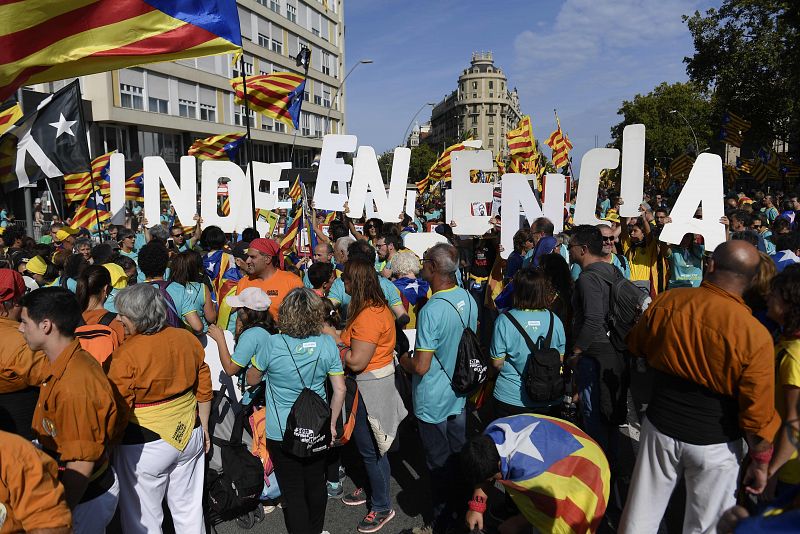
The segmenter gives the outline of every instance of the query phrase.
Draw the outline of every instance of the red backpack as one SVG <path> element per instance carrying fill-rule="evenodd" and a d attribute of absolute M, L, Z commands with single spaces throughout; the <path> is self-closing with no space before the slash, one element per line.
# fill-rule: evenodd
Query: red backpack
<path fill-rule="evenodd" d="M 75 336 L 79 341 L 83 349 L 88 352 L 102 365 L 106 367 L 106 362 L 113 351 L 120 346 L 121 342 L 117 333 L 114 329 L 109 326 L 116 317 L 117 313 L 107 312 L 102 316 L 97 324 L 88 325 L 84 324 L 75 329 Z"/>

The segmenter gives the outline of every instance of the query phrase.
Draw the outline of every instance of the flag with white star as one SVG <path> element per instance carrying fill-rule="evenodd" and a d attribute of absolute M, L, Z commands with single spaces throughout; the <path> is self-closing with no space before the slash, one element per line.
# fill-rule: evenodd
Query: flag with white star
<path fill-rule="evenodd" d="M 0 183 L 6 192 L 34 183 L 43 178 L 59 178 L 66 174 L 90 171 L 90 161 L 85 126 L 81 110 L 81 101 L 78 80 L 75 81 L 44 99 L 35 110 L 24 115 L 22 119 L 0 137 Z"/>

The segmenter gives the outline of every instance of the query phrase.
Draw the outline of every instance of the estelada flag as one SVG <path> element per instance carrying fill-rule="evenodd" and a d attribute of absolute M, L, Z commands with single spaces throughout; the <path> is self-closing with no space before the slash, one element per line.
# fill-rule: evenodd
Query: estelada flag
<path fill-rule="evenodd" d="M 284 123 L 298 129 L 306 79 L 301 75 L 288 72 L 277 72 L 275 73 L 255 76 L 239 77 L 229 80 L 234 92 L 234 102 L 238 105 L 245 105 L 245 84 L 247 95 L 246 101 L 248 108 L 260 112 L 266 116 Z"/>
<path fill-rule="evenodd" d="M 244 134 L 240 133 L 232 133 L 208 137 L 203 139 L 197 139 L 188 150 L 188 155 L 194 156 L 200 159 L 208 159 L 212 160 L 226 158 L 230 160 L 234 160 L 241 144 L 244 140 Z"/>
<path fill-rule="evenodd" d="M 523 414 L 494 420 L 484 432 L 494 442 L 500 457 L 501 482 L 525 518 L 537 531 L 559 534 L 582 534 L 596 531 L 605 513 L 610 493 L 610 468 L 602 449 L 587 434 L 571 423 L 557 418 L 539 415 Z"/>
<path fill-rule="evenodd" d="M 0 10 L 0 99 L 5 99 L 21 86 L 68 78 L 143 64 L 239 51 L 242 45 L 236 0 L 37 0 L 31 1 L 1 2 Z"/>
<path fill-rule="evenodd" d="M 42 178 L 54 178 L 74 173 L 89 172 L 90 162 L 85 126 L 83 118 L 78 80 L 77 79 L 55 93 L 45 98 L 36 109 L 26 114 L 0 137 L 0 181 L 5 191 L 11 191 L 35 182 Z"/>

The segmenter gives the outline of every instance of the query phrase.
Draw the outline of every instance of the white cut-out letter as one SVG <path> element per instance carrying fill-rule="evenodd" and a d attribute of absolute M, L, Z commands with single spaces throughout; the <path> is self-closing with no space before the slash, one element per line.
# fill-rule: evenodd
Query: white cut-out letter
<path fill-rule="evenodd" d="M 408 173 L 410 162 L 410 149 L 403 147 L 395 148 L 392 164 L 388 195 L 381 175 L 374 149 L 369 146 L 360 146 L 355 160 L 348 204 L 350 217 L 358 218 L 363 215 L 365 206 L 374 199 L 377 210 L 377 217 L 386 222 L 398 222 L 400 214 L 403 210 Z M 371 194 L 371 199 L 367 194 L 368 189 Z"/>
<path fill-rule="evenodd" d="M 619 164 L 620 151 L 616 149 L 604 148 L 596 148 L 588 151 L 582 158 L 575 209 L 574 220 L 575 225 L 585 224 L 594 225 L 602 223 L 596 216 L 597 194 L 599 188 L 600 172 L 604 169 L 616 169 Z"/>
<path fill-rule="evenodd" d="M 493 201 L 493 185 L 489 183 L 481 183 L 473 184 L 470 180 L 470 170 L 492 171 L 494 165 L 491 152 L 487 150 L 466 150 L 451 153 L 452 193 L 453 212 L 452 219 L 456 224 L 453 230 L 455 235 L 482 235 L 491 229 L 489 222 L 490 215 L 480 216 L 473 216 L 471 208 L 473 203 L 488 203 Z"/>
<path fill-rule="evenodd" d="M 501 244 L 503 248 L 500 256 L 506 260 L 514 249 L 513 244 L 513 237 L 520 227 L 520 216 L 523 212 L 529 223 L 540 217 L 546 217 L 553 222 L 555 233 L 563 231 L 564 202 L 566 190 L 566 180 L 563 174 L 546 174 L 546 191 L 543 209 L 533 192 L 528 180 L 531 176 L 514 173 L 502 175 L 501 182 L 501 193 L 504 200 L 501 218 Z M 534 177 L 534 187 L 538 186 Z"/>
<path fill-rule="evenodd" d="M 352 166 L 344 163 L 341 159 L 337 157 L 339 153 L 350 153 L 355 152 L 357 145 L 357 137 L 352 135 L 340 135 L 330 134 L 324 136 L 313 201 L 316 209 L 322 210 L 343 211 L 345 202 L 349 199 L 346 185 L 350 180 L 352 172 Z M 330 188 L 334 182 L 338 182 L 339 190 L 335 195 Z"/>
<path fill-rule="evenodd" d="M 144 198 L 145 217 L 151 225 L 157 224 L 160 219 L 160 187 L 162 183 L 177 216 L 183 226 L 188 226 L 194 223 L 193 219 L 196 214 L 197 185 L 196 180 L 196 165 L 194 156 L 183 156 L 180 160 L 180 187 L 176 182 L 163 158 L 156 156 L 143 157 Z M 216 182 L 212 194 L 216 195 Z"/>
<path fill-rule="evenodd" d="M 619 215 L 623 217 L 639 217 L 639 208 L 643 199 L 644 182 L 645 146 L 645 127 L 642 123 L 625 126 L 623 132 L 621 181 L 620 189 L 622 202 Z"/>

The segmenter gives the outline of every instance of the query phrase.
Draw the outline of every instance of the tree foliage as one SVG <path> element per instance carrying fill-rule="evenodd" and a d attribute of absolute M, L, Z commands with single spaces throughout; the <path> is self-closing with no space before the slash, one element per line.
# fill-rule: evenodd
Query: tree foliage
<path fill-rule="evenodd" d="M 646 128 L 645 162 L 651 166 L 658 160 L 663 164 L 691 148 L 695 150 L 702 150 L 709 147 L 715 135 L 712 125 L 712 108 L 707 96 L 691 83 L 678 83 L 672 84 L 662 83 L 645 95 L 638 94 L 630 101 L 624 101 L 617 114 L 623 117 L 621 122 L 611 128 L 612 146 L 621 150 L 623 130 L 625 126 L 632 124 L 644 124 Z M 697 142 L 700 146 L 696 147 L 692 132 L 692 128 L 697 138 Z M 691 124 L 691 129 L 683 119 L 681 115 Z M 680 113 L 672 113 L 673 109 Z"/>
<path fill-rule="evenodd" d="M 797 149 L 797 136 L 800 129 L 800 21 L 800 3 L 796 0 L 724 0 L 719 9 L 711 9 L 702 14 L 698 12 L 685 19 L 694 41 L 695 52 L 693 56 L 685 58 L 689 79 L 713 94 L 712 102 L 715 115 L 720 118 L 725 111 L 730 111 L 752 122 L 752 127 L 745 137 L 747 148 L 769 145 L 776 139 L 787 140 Z"/>
<path fill-rule="evenodd" d="M 408 183 L 415 183 L 424 178 L 427 174 L 429 169 L 436 161 L 438 155 L 429 145 L 421 144 L 411 149 L 409 170 Z M 378 158 L 378 164 L 382 175 L 387 183 L 390 177 L 393 160 L 394 150 L 390 150 L 381 154 Z"/>

